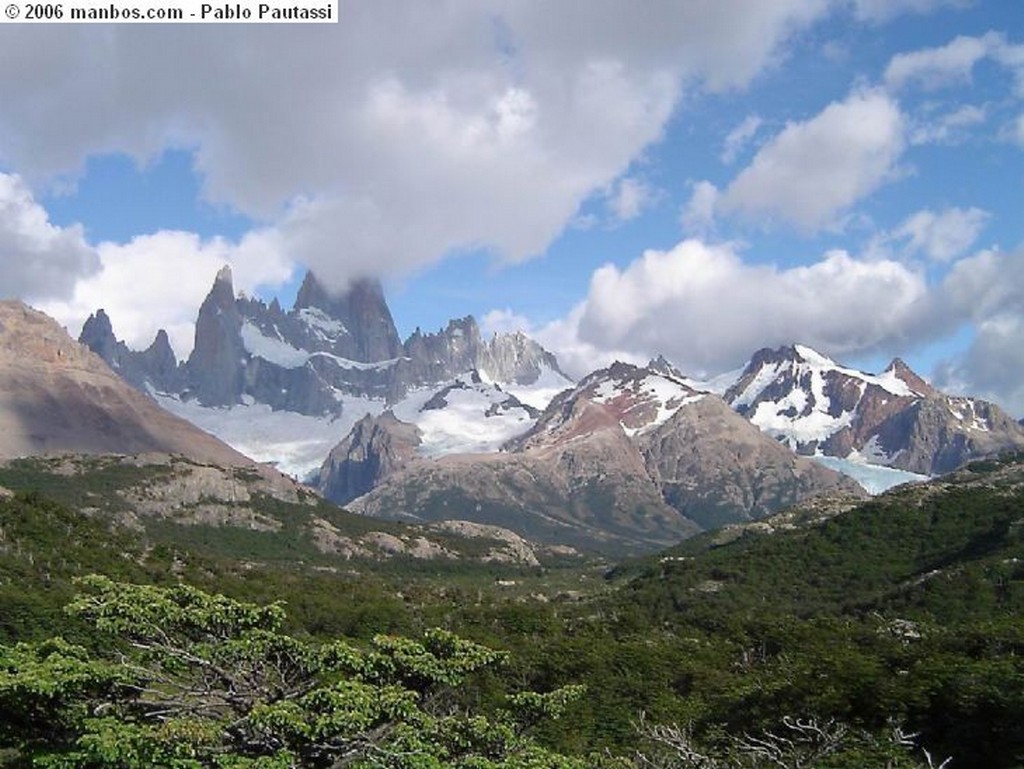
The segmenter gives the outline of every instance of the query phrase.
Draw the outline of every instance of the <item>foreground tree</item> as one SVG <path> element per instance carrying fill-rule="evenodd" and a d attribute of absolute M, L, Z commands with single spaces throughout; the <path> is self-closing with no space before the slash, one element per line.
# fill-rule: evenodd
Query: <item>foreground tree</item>
<path fill-rule="evenodd" d="M 288 767 L 364 767 L 428 769 L 433 767 L 571 769 L 595 764 L 549 752 L 529 738 L 526 728 L 533 719 L 557 717 L 582 690 L 571 686 L 547 694 L 523 693 L 507 697 L 505 706 L 488 713 L 466 712 L 456 693 L 474 673 L 502 662 L 505 655 L 437 629 L 418 639 L 380 636 L 365 650 L 341 641 L 318 643 L 283 634 L 284 611 L 280 605 L 256 606 L 182 585 L 169 588 L 124 584 L 93 575 L 80 581 L 84 591 L 67 609 L 96 628 L 102 639 L 99 654 L 58 640 L 0 648 L 0 763 L 7 748 L 8 764 L 54 767 L 131 767 L 284 769 Z"/>

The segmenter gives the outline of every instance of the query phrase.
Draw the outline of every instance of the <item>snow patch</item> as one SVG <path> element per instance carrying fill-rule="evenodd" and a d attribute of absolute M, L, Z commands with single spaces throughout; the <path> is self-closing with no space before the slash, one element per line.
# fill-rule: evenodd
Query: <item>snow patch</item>
<path fill-rule="evenodd" d="M 282 410 L 276 411 L 261 403 L 241 404 L 230 407 L 204 407 L 194 401 L 182 401 L 172 396 L 157 394 L 155 399 L 163 408 L 191 422 L 256 461 L 272 463 L 283 473 L 303 480 L 317 470 L 332 448 L 345 437 L 357 421 L 368 414 L 378 415 L 384 411 L 384 401 L 365 398 L 346 397 L 341 417 L 315 417 Z"/>
<path fill-rule="evenodd" d="M 817 462 L 852 478 L 860 484 L 869 494 L 879 494 L 895 486 L 905 483 L 929 481 L 929 476 L 917 474 L 893 468 L 868 463 L 861 460 L 850 458 L 845 459 L 821 455 L 817 455 L 810 458 Z"/>
<path fill-rule="evenodd" d="M 601 404 L 608 404 L 618 400 L 620 409 L 623 403 L 628 404 L 628 408 L 623 411 L 623 415 L 631 413 L 653 403 L 657 407 L 654 416 L 640 426 L 630 426 L 623 422 L 623 429 L 630 436 L 651 430 L 666 422 L 683 406 L 700 400 L 708 393 L 695 391 L 688 385 L 675 379 L 656 373 L 649 373 L 641 379 L 606 379 L 600 382 L 594 391 L 591 400 Z"/>
<path fill-rule="evenodd" d="M 513 382 L 501 384 L 502 389 L 513 395 L 523 403 L 542 411 L 547 407 L 556 395 L 574 386 L 573 381 L 565 377 L 547 366 L 542 366 L 540 375 L 536 381 L 528 385 L 524 385 Z M 482 379 L 485 374 L 480 371 Z"/>
<path fill-rule="evenodd" d="M 738 381 L 744 372 L 744 368 L 741 367 L 706 379 L 698 379 L 687 377 L 682 379 L 683 384 L 695 390 L 705 392 L 723 395 Z"/>
<path fill-rule="evenodd" d="M 258 357 L 283 368 L 292 369 L 299 368 L 305 365 L 309 358 L 309 352 L 291 346 L 279 338 L 267 337 L 257 326 L 247 321 L 242 324 L 241 335 L 244 347 L 253 357 Z"/>
<path fill-rule="evenodd" d="M 298 317 L 318 335 L 322 338 L 333 339 L 342 334 L 347 334 L 348 330 L 343 323 L 331 317 L 318 308 L 314 307 L 302 308 L 298 313 Z"/>
<path fill-rule="evenodd" d="M 405 358 L 395 358 L 372 362 L 362 362 L 349 359 L 325 352 L 314 352 L 309 354 L 309 358 L 321 358 L 330 359 L 341 368 L 363 370 L 380 370 L 392 367 Z"/>
<path fill-rule="evenodd" d="M 732 404 L 734 408 L 749 406 L 767 387 L 777 379 L 783 367 L 779 362 L 761 367 L 739 396 L 735 398 Z"/>
<path fill-rule="evenodd" d="M 527 431 L 533 425 L 533 419 L 524 407 L 506 408 L 501 406 L 510 396 L 501 387 L 487 382 L 473 382 L 470 375 L 459 376 L 452 384 L 462 384 L 443 395 L 447 405 L 441 408 L 424 409 L 425 404 L 446 387 L 437 387 L 412 391 L 407 397 L 392 407 L 394 415 L 402 421 L 416 424 L 422 432 L 419 453 L 423 456 L 434 457 L 452 453 L 488 453 L 497 451 L 505 442 Z"/>

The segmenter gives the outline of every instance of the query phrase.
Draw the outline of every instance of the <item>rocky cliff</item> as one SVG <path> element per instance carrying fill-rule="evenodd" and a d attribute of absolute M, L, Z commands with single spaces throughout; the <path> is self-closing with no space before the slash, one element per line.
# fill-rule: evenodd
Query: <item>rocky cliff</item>
<path fill-rule="evenodd" d="M 324 497 L 341 505 L 367 493 L 389 476 L 415 459 L 417 447 L 421 444 L 421 431 L 415 425 L 399 421 L 390 411 L 378 417 L 366 416 L 357 423 L 348 434 L 328 455 L 319 474 L 318 489 Z"/>

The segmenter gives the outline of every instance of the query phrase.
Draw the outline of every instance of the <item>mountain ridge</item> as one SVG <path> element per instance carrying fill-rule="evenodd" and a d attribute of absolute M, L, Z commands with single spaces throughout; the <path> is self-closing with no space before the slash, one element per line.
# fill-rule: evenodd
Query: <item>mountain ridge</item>
<path fill-rule="evenodd" d="M 698 392 L 671 374 L 622 362 L 585 377 L 576 387 L 558 394 L 528 431 L 506 443 L 499 454 L 461 455 L 407 461 L 400 471 L 383 477 L 377 487 L 349 504 L 352 510 L 370 515 L 396 515 L 429 521 L 457 498 L 471 509 L 463 515 L 489 523 L 502 515 L 522 526 L 525 519 L 554 517 L 562 525 L 574 528 L 581 544 L 607 547 L 609 542 L 650 548 L 720 523 L 755 518 L 818 493 L 836 491 L 857 494 L 859 486 L 839 474 L 796 455 L 759 431 L 714 394 Z M 599 522 L 607 541 L 596 540 L 588 527 Z M 553 536 L 534 521 L 530 537 Z M 369 443 L 360 446 L 360 452 L 373 452 Z"/>
<path fill-rule="evenodd" d="M 732 407 L 766 432 L 800 453 L 863 458 L 873 463 L 928 476 L 950 471 L 972 459 L 1024 447 L 1024 430 L 996 405 L 979 399 L 948 395 L 932 387 L 897 357 L 880 376 L 848 368 L 806 346 L 796 345 L 774 349 L 764 348 L 754 354 L 736 382 L 723 395 Z"/>
<path fill-rule="evenodd" d="M 235 294 L 231 270 L 226 266 L 219 271 L 197 314 L 194 348 L 186 362 L 167 359 L 163 333 L 146 352 L 134 352 L 114 337 L 108 315 L 100 309 L 85 322 L 80 339 L 137 387 L 194 400 L 207 407 L 234 406 L 249 398 L 274 408 L 308 415 L 341 414 L 346 397 L 370 397 L 392 403 L 402 399 L 411 389 L 440 384 L 472 370 L 483 372 L 493 381 L 527 385 L 535 382 L 547 371 L 569 383 L 553 355 L 522 333 L 496 334 L 485 341 L 473 316 L 454 319 L 434 334 L 417 329 L 402 343 L 378 281 L 356 280 L 342 293 L 330 293 L 312 272 L 307 272 L 291 310 L 285 312 L 275 300 L 271 303 Z"/>
<path fill-rule="evenodd" d="M 158 407 L 152 400 L 136 390 L 87 347 L 75 342 L 56 321 L 18 301 L 2 301 L 0 311 L 0 456 L 5 457 L 74 452 L 90 454 L 158 452 L 184 455 L 229 466 L 259 468 L 261 473 L 269 471 L 206 432 Z"/>

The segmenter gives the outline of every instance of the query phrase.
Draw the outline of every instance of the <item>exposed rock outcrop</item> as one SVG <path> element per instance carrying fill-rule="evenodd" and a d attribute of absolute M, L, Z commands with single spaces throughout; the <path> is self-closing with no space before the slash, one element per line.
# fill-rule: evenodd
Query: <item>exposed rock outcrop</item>
<path fill-rule="evenodd" d="M 148 349 L 138 352 L 132 350 L 123 342 L 116 339 L 110 319 L 102 308 L 86 320 L 78 341 L 86 346 L 100 357 L 117 373 L 129 383 L 142 391 L 150 387 L 162 392 L 177 392 L 185 386 L 185 379 L 165 331 L 161 329 Z"/>
<path fill-rule="evenodd" d="M 344 504 L 370 491 L 382 481 L 414 459 L 421 440 L 420 430 L 416 426 L 397 420 L 390 411 L 378 417 L 366 416 L 355 425 L 347 436 L 330 452 L 320 472 L 318 488 L 323 496 L 339 504 Z"/>

